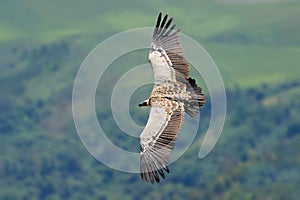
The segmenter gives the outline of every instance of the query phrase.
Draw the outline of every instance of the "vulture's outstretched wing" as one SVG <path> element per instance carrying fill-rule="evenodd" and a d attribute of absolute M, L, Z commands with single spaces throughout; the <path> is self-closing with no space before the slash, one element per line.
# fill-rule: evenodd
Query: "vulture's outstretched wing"
<path fill-rule="evenodd" d="M 168 15 L 165 15 L 163 19 L 162 20 L 162 15 L 163 14 L 159 13 L 153 35 L 150 54 L 155 51 L 158 51 L 162 53 L 165 58 L 168 62 L 169 66 L 176 70 L 175 71 L 175 72 L 177 76 L 179 75 L 185 77 L 183 78 L 188 79 L 190 75 L 189 74 L 189 68 L 188 63 L 184 58 L 184 54 L 183 49 L 180 42 L 179 35 L 180 30 L 174 30 L 175 26 L 176 25 L 171 25 L 173 18 L 168 19 Z M 151 55 L 149 55 L 150 60 L 151 62 Z M 180 78 L 182 77 L 179 77 L 176 79 Z"/>
<path fill-rule="evenodd" d="M 164 170 L 169 173 L 168 165 L 171 152 L 173 150 L 178 133 L 182 125 L 184 116 L 184 109 L 182 103 L 167 99 L 162 98 L 153 101 L 148 121 L 140 137 L 141 141 L 140 171 L 141 178 L 148 182 L 149 179 L 151 183 L 160 181 L 159 175 L 164 178 L 165 178 Z"/>

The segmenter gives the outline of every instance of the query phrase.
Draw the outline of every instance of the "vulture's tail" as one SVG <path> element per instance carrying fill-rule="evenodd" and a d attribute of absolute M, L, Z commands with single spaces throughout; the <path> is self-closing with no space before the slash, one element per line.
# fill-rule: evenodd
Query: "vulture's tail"
<path fill-rule="evenodd" d="M 200 109 L 205 103 L 205 97 L 202 92 L 202 88 L 198 86 L 197 85 L 195 79 L 189 78 L 188 77 L 187 91 L 190 92 L 191 97 L 190 100 L 186 101 L 184 105 L 185 105 L 185 109 L 186 113 L 192 117 L 196 117 L 198 114 Z"/>

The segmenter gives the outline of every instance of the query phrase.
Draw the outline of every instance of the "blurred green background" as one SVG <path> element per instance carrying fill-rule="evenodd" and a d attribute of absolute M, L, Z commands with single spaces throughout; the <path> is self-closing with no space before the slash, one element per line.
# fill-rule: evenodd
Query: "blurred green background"
<path fill-rule="evenodd" d="M 184 199 L 298 199 L 300 195 L 300 77 L 300 3 L 296 0 L 277 1 L 225 0 L 149 1 L 129 0 L 125 1 L 69 0 L 40 1 L 36 0 L 2 0 L 0 4 L 0 173 L 0 200 L 29 199 Z M 153 26 L 160 11 L 174 17 L 177 27 L 203 45 L 217 64 L 225 82 L 227 92 L 228 110 L 224 129 L 220 139 L 212 152 L 203 160 L 198 159 L 198 151 L 210 118 L 210 99 L 203 110 L 197 138 L 181 158 L 171 165 L 171 172 L 162 183 L 154 185 L 145 184 L 137 174 L 130 174 L 116 171 L 105 166 L 92 157 L 81 143 L 74 127 L 71 109 L 71 102 L 73 82 L 77 71 L 84 58 L 97 44 L 113 34 L 133 28 Z M 114 142 L 125 148 L 129 146 L 139 150 L 138 141 L 120 133 L 112 117 L 109 106 L 97 105 L 98 114 Z M 149 111 L 132 108 L 132 116 L 139 124 L 145 124 Z M 111 88 L 107 87 L 107 91 L 102 91 L 97 95 L 108 96 Z M 111 77 L 118 77 L 122 70 L 110 73 Z M 150 88 L 143 94 L 148 96 Z M 180 136 L 188 135 L 181 132 Z"/>

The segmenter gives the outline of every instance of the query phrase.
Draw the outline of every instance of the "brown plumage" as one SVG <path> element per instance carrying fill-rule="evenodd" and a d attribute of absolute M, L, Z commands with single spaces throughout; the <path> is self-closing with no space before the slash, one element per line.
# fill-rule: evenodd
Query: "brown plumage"
<path fill-rule="evenodd" d="M 205 98 L 202 93 L 202 89 L 197 85 L 195 79 L 190 78 L 188 62 L 184 58 L 183 48 L 180 43 L 179 36 L 179 30 L 174 30 L 175 25 L 171 26 L 173 18 L 168 19 L 168 14 L 162 18 L 162 14 L 160 13 L 157 20 L 153 35 L 153 39 L 149 56 L 149 60 L 152 66 L 154 78 L 154 87 L 150 95 L 149 99 L 138 105 L 143 106 L 151 106 L 151 108 L 148 121 L 140 137 L 141 150 L 140 161 L 140 170 L 141 178 L 152 183 L 156 182 L 160 182 L 160 177 L 165 178 L 165 173 L 170 171 L 168 167 L 170 155 L 175 145 L 176 140 L 184 119 L 184 111 L 188 114 L 193 117 L 197 116 L 201 107 L 205 102 Z"/>

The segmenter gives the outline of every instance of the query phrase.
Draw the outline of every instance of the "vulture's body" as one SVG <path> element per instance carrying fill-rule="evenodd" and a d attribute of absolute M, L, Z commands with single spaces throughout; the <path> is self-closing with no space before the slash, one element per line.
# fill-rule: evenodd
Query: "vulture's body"
<path fill-rule="evenodd" d="M 179 40 L 179 30 L 174 30 L 175 25 L 171 26 L 172 18 L 167 21 L 168 15 L 162 18 L 161 12 L 158 17 L 156 26 L 153 34 L 153 38 L 149 55 L 149 60 L 152 66 L 154 77 L 154 87 L 148 100 L 140 104 L 140 106 L 151 106 L 148 122 L 140 136 L 141 155 L 140 156 L 140 170 L 141 178 L 148 182 L 149 179 L 151 183 L 160 182 L 160 176 L 165 178 L 164 170 L 169 173 L 168 165 L 171 152 L 174 147 L 176 139 L 184 120 L 184 112 L 193 117 L 197 116 L 201 107 L 205 102 L 204 96 L 200 87 L 198 87 L 194 79 L 190 78 L 188 63 L 184 58 L 183 50 Z"/>

